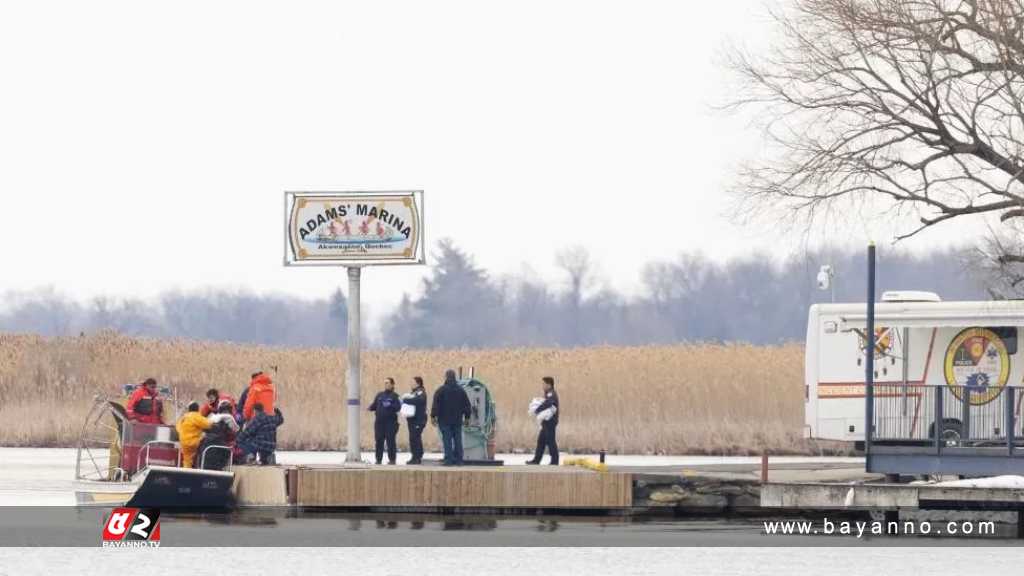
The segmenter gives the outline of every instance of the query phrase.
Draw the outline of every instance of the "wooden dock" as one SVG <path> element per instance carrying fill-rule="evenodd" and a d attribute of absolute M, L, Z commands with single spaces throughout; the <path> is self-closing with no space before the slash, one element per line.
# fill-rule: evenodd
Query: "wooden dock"
<path fill-rule="evenodd" d="M 289 466 L 260 467 L 242 466 L 235 468 L 236 478 L 234 493 L 240 506 L 274 505 L 307 507 L 389 509 L 526 509 L 625 510 L 633 506 L 633 479 L 629 472 L 599 472 L 573 467 L 528 466 L 469 467 Z"/>
<path fill-rule="evenodd" d="M 568 514 L 576 512 L 599 512 L 637 514 L 717 514 L 750 513 L 772 505 L 763 503 L 759 467 L 755 464 L 725 464 L 694 466 L 611 466 L 604 473 L 572 466 L 535 466 L 513 465 L 491 467 L 393 466 L 349 465 L 325 465 L 235 466 L 236 480 L 233 490 L 238 506 L 289 506 L 311 508 L 342 508 L 387 511 L 400 510 L 449 513 L 480 511 L 514 514 L 530 510 L 558 510 Z M 830 464 L 777 464 L 770 469 L 773 480 L 847 483 L 876 481 L 878 475 L 866 474 L 859 463 Z"/>

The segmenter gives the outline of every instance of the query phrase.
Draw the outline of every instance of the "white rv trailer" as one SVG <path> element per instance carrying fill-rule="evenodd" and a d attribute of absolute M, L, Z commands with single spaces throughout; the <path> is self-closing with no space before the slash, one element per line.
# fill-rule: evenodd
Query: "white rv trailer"
<path fill-rule="evenodd" d="M 928 386 L 939 386 L 947 402 L 938 427 L 942 436 L 956 441 L 965 431 L 972 437 L 999 437 L 1004 414 L 996 401 L 1008 386 L 1020 386 L 1024 380 L 1024 346 L 1018 346 L 1018 332 L 1024 330 L 1024 301 L 943 302 L 932 292 L 886 292 L 875 308 L 875 396 L 890 396 L 893 409 L 878 418 L 899 418 L 904 438 L 931 439 L 936 430 L 935 411 L 923 403 Z M 866 305 L 862 303 L 813 304 L 809 311 L 805 356 L 805 437 L 855 442 L 864 440 L 865 394 Z M 952 404 L 968 406 L 969 429 L 965 430 Z M 1013 412 L 1020 416 L 1022 391 L 1015 391 Z M 876 437 L 879 425 L 886 422 L 876 420 Z"/>

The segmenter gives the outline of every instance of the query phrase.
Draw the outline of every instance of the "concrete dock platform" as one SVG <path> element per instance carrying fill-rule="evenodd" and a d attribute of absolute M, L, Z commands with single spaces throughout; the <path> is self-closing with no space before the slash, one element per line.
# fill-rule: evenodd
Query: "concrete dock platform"
<path fill-rule="evenodd" d="M 756 464 L 707 464 L 687 466 L 610 466 L 602 472 L 574 466 L 535 466 L 513 465 L 486 467 L 332 465 L 236 466 L 236 481 L 233 490 L 238 506 L 293 506 L 307 508 L 340 508 L 375 510 L 444 511 L 455 512 L 477 510 L 514 513 L 531 510 L 560 510 L 567 513 L 726 513 L 758 510 L 761 497 L 760 466 Z M 835 463 L 771 464 L 768 477 L 782 481 L 862 481 L 875 479 L 875 475 L 864 474 L 862 463 Z"/>
<path fill-rule="evenodd" d="M 938 486 L 925 484 L 897 484 L 885 483 L 861 484 L 792 483 L 769 483 L 762 486 L 760 505 L 766 508 L 814 509 L 823 510 L 850 509 L 879 509 L 893 511 L 923 509 L 946 510 L 1024 510 L 1024 490 L 1008 488 L 985 488 Z"/>

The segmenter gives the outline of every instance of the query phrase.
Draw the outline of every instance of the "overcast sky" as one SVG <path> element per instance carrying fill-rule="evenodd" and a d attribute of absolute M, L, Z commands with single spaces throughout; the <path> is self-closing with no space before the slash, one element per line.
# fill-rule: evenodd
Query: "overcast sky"
<path fill-rule="evenodd" d="M 170 288 L 239 287 L 320 297 L 345 280 L 344 270 L 282 268 L 283 190 L 424 189 L 427 240 L 451 237 L 494 273 L 518 272 L 527 267 L 554 281 L 554 253 L 567 245 L 582 245 L 592 252 L 608 285 L 629 293 L 637 288 L 641 263 L 695 250 L 720 260 L 766 248 L 778 257 L 800 249 L 799 238 L 782 237 L 768 226 L 735 226 L 727 217 L 729 200 L 724 193 L 735 163 L 760 151 L 760 135 L 739 118 L 724 116 L 711 108 L 726 97 L 729 77 L 715 57 L 729 41 L 759 47 L 771 38 L 762 1 L 679 2 L 618 1 L 414 2 L 133 2 L 4 2 L 0 6 L 0 175 L 3 267 L 0 292 L 50 286 L 76 297 L 109 294 L 148 297 Z M 364 299 L 376 314 L 417 286 L 423 267 L 373 268 L 364 273 Z M 909 247 L 949 242 L 952 225 L 940 235 L 926 233 Z M 860 244 L 875 233 L 866 227 L 834 242 Z"/>

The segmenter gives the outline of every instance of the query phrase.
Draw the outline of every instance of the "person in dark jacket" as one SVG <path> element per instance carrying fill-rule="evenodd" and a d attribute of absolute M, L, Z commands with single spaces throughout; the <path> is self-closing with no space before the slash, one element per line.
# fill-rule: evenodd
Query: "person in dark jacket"
<path fill-rule="evenodd" d="M 448 369 L 445 374 L 444 384 L 436 391 L 433 397 L 431 413 L 430 417 L 433 423 L 439 427 L 441 433 L 444 450 L 444 465 L 449 466 L 463 464 L 462 428 L 464 421 L 468 421 L 471 411 L 471 406 L 467 393 L 457 382 L 454 370 Z"/>
<path fill-rule="evenodd" d="M 273 416 L 265 414 L 262 403 L 258 403 L 253 406 L 254 410 L 254 415 L 252 419 L 246 422 L 245 426 L 237 437 L 237 443 L 246 457 L 258 455 L 260 464 L 275 464 L 274 453 L 276 449 L 276 429 L 284 423 L 283 415 L 279 409 L 275 407 Z"/>
<path fill-rule="evenodd" d="M 376 464 L 380 465 L 386 444 L 389 464 L 396 465 L 396 435 L 399 427 L 398 416 L 401 406 L 401 400 L 394 390 L 395 383 L 393 378 L 387 377 L 385 381 L 385 390 L 378 393 L 367 410 L 375 412 L 374 430 L 375 434 L 375 456 Z"/>
<path fill-rule="evenodd" d="M 427 421 L 426 393 L 422 377 L 414 376 L 412 390 L 402 398 L 402 403 L 415 407 L 415 414 L 411 417 L 407 417 L 407 421 L 411 459 L 408 463 L 414 465 L 421 464 L 423 454 L 422 433 Z"/>
<path fill-rule="evenodd" d="M 535 465 L 540 464 L 546 447 L 550 455 L 550 464 L 559 465 L 559 455 L 556 438 L 556 431 L 559 420 L 560 408 L 558 396 L 554 389 L 554 379 L 548 375 L 542 378 L 544 401 L 534 410 L 534 414 L 538 414 L 549 408 L 554 407 L 555 411 L 551 418 L 541 422 L 541 428 L 538 434 L 537 443 L 534 458 L 526 463 Z"/>

